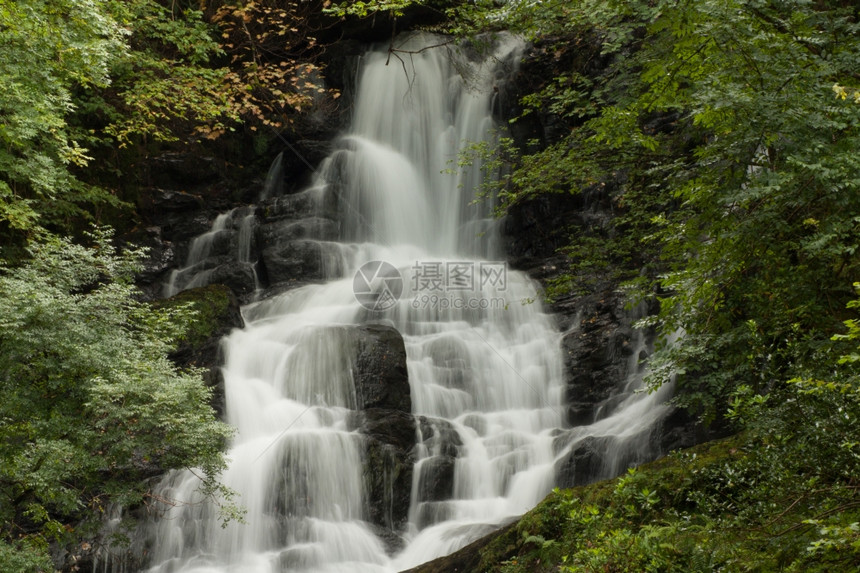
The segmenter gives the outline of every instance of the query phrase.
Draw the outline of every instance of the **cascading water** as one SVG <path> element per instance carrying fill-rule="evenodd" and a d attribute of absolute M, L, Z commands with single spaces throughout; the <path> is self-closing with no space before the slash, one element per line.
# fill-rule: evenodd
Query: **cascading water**
<path fill-rule="evenodd" d="M 218 281 L 219 277 L 218 272 L 227 265 L 239 265 L 245 267 L 254 284 L 259 288 L 259 280 L 256 269 L 256 261 L 252 259 L 251 253 L 254 213 L 253 206 L 230 210 L 217 216 L 214 220 L 209 231 L 193 239 L 183 267 L 172 271 L 163 289 L 163 296 L 169 297 L 187 289 L 204 286 Z"/>
<path fill-rule="evenodd" d="M 283 181 L 283 152 L 281 152 L 274 159 L 268 171 L 261 191 L 259 197 L 261 201 L 272 197 L 276 197 L 282 195 L 284 186 Z"/>
<path fill-rule="evenodd" d="M 554 486 L 557 462 L 576 441 L 592 435 L 634 433 L 655 415 L 655 399 L 632 395 L 605 419 L 588 427 L 565 429 L 561 339 L 552 317 L 543 312 L 531 279 L 496 262 L 499 255 L 490 205 L 471 205 L 478 181 L 477 168 L 467 177 L 442 172 L 466 144 L 492 138 L 491 105 L 497 62 L 515 60 L 518 44 L 512 40 L 501 41 L 495 57 L 478 65 L 445 49 L 418 50 L 439 40 L 417 35 L 402 45 L 404 65 L 387 65 L 388 54 L 374 51 L 362 59 L 352 129 L 318 170 L 316 183 L 290 201 L 309 201 L 320 208 L 334 200 L 339 214 L 338 241 L 314 241 L 325 261 L 326 283 L 302 286 L 244 307 L 246 329 L 232 333 L 224 343 L 227 421 L 239 430 L 229 452 L 230 466 L 222 478 L 247 510 L 246 523 L 221 527 L 214 509 L 196 498 L 197 478 L 190 472 L 177 472 L 165 478 L 158 495 L 193 502 L 172 508 L 150 527 L 151 572 L 399 571 L 460 548 L 487 530 L 530 509 Z M 424 420 L 418 425 L 408 525 L 399 532 L 404 545 L 392 554 L 368 522 L 368 497 L 362 472 L 365 454 L 363 436 L 351 426 L 350 415 L 357 407 L 351 326 L 372 321 L 397 328 L 405 345 L 413 414 Z M 368 261 L 384 261 L 397 268 L 404 279 L 402 295 L 383 310 L 369 311 L 355 300 L 353 276 Z M 453 486 L 445 496 L 429 495 L 427 484 L 445 463 L 452 463 Z M 297 224 L 308 229 L 327 227 L 320 216 L 282 227 L 286 237 Z M 240 260 L 251 260 L 246 240 L 240 240 Z M 474 77 L 468 86 L 459 73 L 466 66 Z M 220 231 L 217 220 L 207 241 Z M 241 218 L 239 232 L 252 219 Z"/>

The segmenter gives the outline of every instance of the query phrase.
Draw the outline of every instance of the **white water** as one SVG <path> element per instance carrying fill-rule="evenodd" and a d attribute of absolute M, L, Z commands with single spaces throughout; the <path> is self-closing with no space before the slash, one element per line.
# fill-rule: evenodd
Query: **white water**
<path fill-rule="evenodd" d="M 283 192 L 283 152 L 281 152 L 274 159 L 268 171 L 261 191 L 259 197 L 260 201 L 273 197 L 280 196 Z"/>
<path fill-rule="evenodd" d="M 224 239 L 235 209 L 216 216 L 209 231 L 193 239 L 191 243 L 185 264 L 182 268 L 173 270 L 164 288 L 163 296 L 168 297 L 173 296 L 182 290 L 207 285 L 213 268 L 206 268 L 205 265 L 212 251 L 213 246 L 217 240 Z"/>
<path fill-rule="evenodd" d="M 498 257 L 490 205 L 471 206 L 478 175 L 455 176 L 441 173 L 466 142 L 490 139 L 494 61 L 470 65 L 476 84 L 467 87 L 450 62 L 446 49 L 436 49 L 403 56 L 406 70 L 396 60 L 385 66 L 386 53 L 369 53 L 362 62 L 351 132 L 322 166 L 308 193 L 320 199 L 333 192 L 340 198 L 342 241 L 324 250 L 341 258 L 329 266 L 344 271 L 323 285 L 304 286 L 243 308 L 247 328 L 233 333 L 225 342 L 226 421 L 238 428 L 224 482 L 239 493 L 248 523 L 221 527 L 213 507 L 196 503 L 173 508 L 152 527 L 152 573 L 324 571 L 394 572 L 457 550 L 491 527 L 531 509 L 554 486 L 558 436 L 569 432 L 569 445 L 588 435 L 636 435 L 657 415 L 656 398 L 633 394 L 610 416 L 593 426 L 564 430 L 561 334 L 537 301 L 539 296 L 529 277 L 508 269 L 503 282 L 461 290 L 427 291 L 411 280 L 434 264 L 458 263 L 474 270 Z M 379 320 L 396 327 L 405 340 L 413 413 L 431 418 L 429 427 L 451 426 L 459 436 L 452 499 L 422 499 L 422 485 L 447 444 L 418 432 L 409 526 L 401 532 L 406 548 L 391 556 L 368 524 L 368 501 L 362 477 L 363 436 L 348 427 L 348 416 L 355 403 L 347 325 Z M 399 302 L 387 311 L 371 313 L 358 305 L 351 280 L 359 265 L 372 260 L 387 261 L 401 270 L 406 287 Z M 195 500 L 196 478 L 187 471 L 167 477 L 158 494 L 169 499 Z M 499 60 L 510 59 L 519 46 L 512 41 L 498 47 Z M 207 238 L 191 246 L 195 258 L 219 230 L 218 220 Z M 441 299 L 450 306 L 476 300 L 477 309 L 440 309 Z M 249 260 L 247 241 L 240 240 L 240 259 Z M 405 47 L 414 49 L 433 38 L 417 38 Z"/>
<path fill-rule="evenodd" d="M 251 247 L 253 238 L 254 210 L 253 206 L 237 208 L 218 215 L 213 221 L 210 230 L 192 240 L 183 267 L 172 271 L 163 289 L 163 296 L 170 297 L 184 290 L 209 285 L 213 280 L 213 275 L 221 264 L 236 262 L 245 265 L 252 270 L 257 288 L 259 284 L 255 266 L 256 261 L 252 260 Z"/>

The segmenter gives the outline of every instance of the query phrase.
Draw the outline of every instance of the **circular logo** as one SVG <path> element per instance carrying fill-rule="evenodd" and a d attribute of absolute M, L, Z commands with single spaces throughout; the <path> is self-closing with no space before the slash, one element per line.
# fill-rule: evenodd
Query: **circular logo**
<path fill-rule="evenodd" d="M 403 280 L 398 270 L 389 263 L 382 261 L 371 261 L 361 266 L 356 273 L 353 280 L 353 290 L 355 298 L 361 305 L 369 310 L 376 311 L 386 310 L 394 306 L 400 298 L 403 288 Z"/>

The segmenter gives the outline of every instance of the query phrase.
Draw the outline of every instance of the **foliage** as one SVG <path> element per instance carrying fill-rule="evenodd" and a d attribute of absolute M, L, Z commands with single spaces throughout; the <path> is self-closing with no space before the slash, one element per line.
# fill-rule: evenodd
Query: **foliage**
<path fill-rule="evenodd" d="M 179 10 L 177 3 L 161 4 L 153 0 L 94 2 L 87 0 L 28 0 L 0 3 L 0 38 L 5 50 L 0 69 L 0 114 L 4 119 L 0 137 L 0 232 L 9 241 L 20 241 L 44 228 L 67 231 L 94 217 L 96 207 L 125 207 L 115 190 L 95 184 L 95 173 L 106 169 L 101 161 L 91 164 L 98 151 L 150 141 L 173 141 L 184 131 L 181 125 L 191 123 L 207 134 L 224 129 L 224 122 L 234 118 L 223 91 L 224 71 L 210 66 L 208 59 L 219 51 L 199 10 Z"/>
<path fill-rule="evenodd" d="M 0 360 L 0 384 L 4 397 L 0 410 L 0 525 L 2 570 L 13 570 L 9 542 L 33 548 L 13 559 L 40 559 L 38 552 L 46 541 L 66 542 L 89 533 L 88 524 L 97 525 L 108 504 L 137 505 L 147 497 L 147 479 L 169 469 L 195 466 L 204 478 L 202 489 L 208 495 L 230 494 L 214 480 L 225 464 L 221 453 L 231 430 L 217 420 L 208 403 L 210 392 L 203 384 L 198 372 L 179 372 L 166 357 L 192 317 L 182 308 L 156 310 L 136 300 L 136 291 L 131 282 L 143 252 L 132 250 L 119 255 L 110 244 L 108 232 L 98 230 L 92 235 L 93 247 L 77 246 L 64 239 L 49 238 L 32 246 L 32 259 L 17 268 L 4 267 L 0 276 L 0 341 L 4 350 Z"/>
<path fill-rule="evenodd" d="M 162 0 L 24 0 L 20 2 L 0 1 L 0 36 L 5 56 L 0 68 L 0 230 L 7 256 L 43 229 L 64 233 L 76 232 L 104 214 L 132 207 L 123 200 L 134 196 L 123 176 L 133 172 L 146 158 L 163 150 L 165 145 L 216 139 L 245 122 L 252 133 L 262 127 L 302 129 L 299 119 L 315 122 L 310 113 L 334 109 L 339 92 L 324 88 L 318 59 L 324 49 L 312 36 L 334 22 L 321 16 L 321 3 L 260 1 L 205 4 L 190 0 L 178 2 Z"/>
<path fill-rule="evenodd" d="M 229 321 L 229 313 L 231 309 L 231 304 L 237 305 L 233 292 L 229 287 L 219 284 L 214 284 L 183 291 L 168 299 L 156 301 L 152 304 L 158 309 L 179 309 L 186 308 L 194 312 L 194 319 L 188 326 L 179 341 L 181 346 L 187 346 L 191 348 L 199 348 L 219 332 L 225 322 Z"/>
<path fill-rule="evenodd" d="M 74 205 L 80 201 L 111 201 L 110 195 L 80 183 L 70 172 L 70 166 L 85 166 L 90 159 L 87 152 L 71 134 L 66 119 L 73 108 L 73 86 L 103 86 L 109 83 L 109 68 L 115 53 L 123 51 L 125 32 L 119 23 L 105 13 L 100 3 L 84 0 L 3 0 L 0 4 L 0 39 L 4 52 L 0 68 L 0 156 L 0 226 L 18 231 L 32 229 L 44 213 L 51 219 L 62 219 L 80 211 Z"/>
<path fill-rule="evenodd" d="M 122 147 L 141 141 L 175 141 L 185 131 L 178 126 L 187 123 L 207 135 L 227 129 L 224 122 L 237 119 L 230 111 L 222 87 L 226 70 L 209 66 L 210 60 L 221 52 L 213 37 L 211 26 L 204 22 L 202 11 L 191 9 L 180 10 L 176 4 L 165 5 L 151 0 L 134 0 L 111 4 L 111 15 L 130 29 L 127 52 L 118 55 L 111 68 L 112 86 L 101 93 L 81 94 L 81 98 L 90 96 L 88 114 L 97 112 L 112 119 L 104 128 L 104 134 L 110 138 L 110 144 Z M 98 101 L 102 109 L 91 107 Z"/>
<path fill-rule="evenodd" d="M 216 10 L 213 19 L 221 31 L 220 45 L 230 57 L 230 67 L 225 79 L 231 112 L 236 116 L 254 120 L 251 129 L 256 131 L 258 123 L 273 129 L 282 129 L 294 123 L 299 113 L 312 107 L 330 103 L 339 97 L 339 91 L 326 89 L 322 82 L 321 70 L 315 62 L 322 49 L 312 35 L 317 27 L 319 7 L 313 3 L 296 1 L 276 2 L 269 0 L 258 0 L 249 2 L 224 4 Z"/>
<path fill-rule="evenodd" d="M 558 137 L 505 143 L 497 148 L 473 150 L 510 170 L 497 192 L 506 210 L 547 193 L 574 193 L 611 205 L 614 218 L 603 227 L 572 232 L 570 267 L 556 289 L 588 288 L 584 278 L 630 263 L 644 272 L 624 285 L 633 298 L 658 297 L 662 311 L 639 324 L 683 335 L 676 343 L 663 345 L 649 361 L 651 388 L 674 381 L 677 402 L 708 421 L 733 424 L 744 433 L 728 441 L 677 454 L 612 482 L 554 494 L 485 552 L 484 569 L 508 571 L 572 571 L 853 570 L 860 566 L 860 483 L 858 352 L 859 323 L 844 310 L 860 308 L 849 287 L 860 279 L 858 228 L 860 221 L 860 106 L 857 102 L 860 16 L 854 3 L 792 0 L 589 1 L 468 5 L 457 29 L 468 36 L 487 26 L 514 28 L 536 42 L 549 60 L 568 63 L 521 100 L 524 122 L 535 116 L 563 126 Z"/>
<path fill-rule="evenodd" d="M 511 153 L 510 144 L 479 152 L 513 166 L 498 192 L 505 208 L 547 193 L 589 193 L 608 198 L 616 215 L 606 227 L 573 234 L 570 270 L 562 285 L 576 285 L 578 275 L 619 266 L 646 270 L 627 285 L 632 297 L 660 296 L 663 311 L 657 323 L 667 337 L 680 329 L 686 336 L 656 355 L 650 380 L 653 388 L 675 379 L 680 390 L 677 401 L 710 421 L 719 419 L 733 390 L 744 384 L 761 394 L 816 362 L 819 351 L 838 328 L 851 283 L 860 278 L 857 233 L 860 222 L 860 173 L 856 63 L 860 60 L 860 22 L 855 8 L 842 2 L 707 0 L 694 2 L 635 2 L 519 3 L 467 8 L 465 32 L 475 32 L 487 18 L 531 37 L 558 60 L 567 49 L 577 52 L 572 65 L 522 99 L 523 119 L 538 112 L 570 127 L 560 139 L 518 143 L 524 154 Z M 572 33 L 577 35 L 573 49 L 563 45 Z"/>
<path fill-rule="evenodd" d="M 555 492 L 518 522 L 512 532 L 498 537 L 482 551 L 480 571 L 503 571 L 509 573 L 549 571 L 592 572 L 616 571 L 707 572 L 717 570 L 746 571 L 812 571 L 853 570 L 860 562 L 860 539 L 857 526 L 860 515 L 856 480 L 828 480 L 810 464 L 803 464 L 787 442 L 762 445 L 759 438 L 746 433 L 724 441 L 706 444 L 636 469 L 615 480 Z"/>
<path fill-rule="evenodd" d="M 324 11 L 338 17 L 351 16 L 356 16 L 361 18 L 365 18 L 369 16 L 374 16 L 378 13 L 388 13 L 393 16 L 402 16 L 406 8 L 417 5 L 422 3 L 414 0 L 380 0 L 358 1 L 350 0 L 350 1 L 339 3 L 326 2 Z"/>
<path fill-rule="evenodd" d="M 263 125 L 278 129 L 293 125 L 299 115 L 332 103 L 340 94 L 322 88 L 321 70 L 315 62 L 322 50 L 310 33 L 318 26 L 320 6 L 306 2 L 277 3 L 268 1 L 219 4 L 209 9 L 210 22 L 194 2 L 164 2 L 157 0 L 112 0 L 104 3 L 85 0 L 27 0 L 0 4 L 0 37 L 7 57 L 0 66 L 0 113 L 5 118 L 0 134 L 0 233 L 19 241 L 43 228 L 66 232 L 80 228 L 80 222 L 97 218 L 100 207 L 122 208 L 122 174 L 160 145 L 197 138 L 215 139 L 247 120 L 252 131 Z"/>
<path fill-rule="evenodd" d="M 619 478 L 553 494 L 520 521 L 512 533 L 500 536 L 484 550 L 481 570 L 513 573 L 540 571 L 714 571 L 849 571 L 860 566 L 860 429 L 860 372 L 851 357 L 860 338 L 856 317 L 845 321 L 849 332 L 838 335 L 816 360 L 830 365 L 828 378 L 798 377 L 777 386 L 766 396 L 743 384 L 733 394 L 727 416 L 745 431 L 728 439 L 698 446 L 636 469 Z M 847 306 L 860 309 L 860 298 Z M 843 341 L 851 346 L 845 355 Z"/>
<path fill-rule="evenodd" d="M 674 294 L 663 301 L 666 328 L 684 328 L 691 336 L 682 345 L 690 358 L 677 354 L 676 367 L 688 374 L 681 382 L 714 398 L 744 382 L 761 393 L 769 390 L 776 382 L 817 363 L 816 353 L 838 326 L 840 313 L 851 292 L 846 287 L 858 274 L 856 231 L 860 209 L 860 165 L 856 154 L 860 106 L 834 98 L 830 86 L 855 74 L 860 42 L 855 41 L 860 24 L 853 10 L 830 2 L 813 9 L 806 2 L 738 3 L 691 4 L 682 12 L 665 13 L 651 26 L 655 34 L 671 34 L 672 40 L 659 50 L 668 56 L 644 68 L 642 77 L 648 89 L 635 105 L 640 111 L 686 109 L 691 122 L 710 135 L 693 152 L 696 164 L 668 190 L 682 202 L 681 213 L 658 233 L 671 266 L 662 286 Z M 701 353 L 721 357 L 702 368 Z"/>

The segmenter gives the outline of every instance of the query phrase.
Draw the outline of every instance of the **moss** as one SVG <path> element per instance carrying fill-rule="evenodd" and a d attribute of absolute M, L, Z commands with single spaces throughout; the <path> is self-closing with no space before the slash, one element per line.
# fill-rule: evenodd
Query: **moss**
<path fill-rule="evenodd" d="M 567 549 L 575 548 L 579 541 L 578 531 L 571 527 L 571 506 L 596 506 L 601 513 L 616 510 L 619 502 L 616 496 L 622 477 L 564 490 L 556 490 L 520 519 L 516 526 L 490 542 L 481 553 L 481 571 L 529 571 L 558 570 L 558 565 Z M 668 456 L 640 467 L 637 472 L 648 476 L 649 485 L 656 486 L 671 497 L 696 469 L 737 454 L 740 438 L 734 437 L 723 441 L 707 443 L 688 450 L 687 457 L 692 463 L 683 462 L 678 456 Z"/>
<path fill-rule="evenodd" d="M 642 466 L 621 477 L 567 490 L 556 490 L 512 527 L 501 531 L 480 549 L 480 566 L 473 570 L 510 573 L 552 571 L 761 571 L 854 570 L 860 566 L 860 534 L 856 525 L 860 511 L 855 484 L 819 484 L 812 490 L 800 475 L 792 475 L 788 481 L 772 472 L 772 461 L 763 452 L 768 446 L 743 433 L 726 439 L 703 444 Z"/>
<path fill-rule="evenodd" d="M 233 323 L 231 312 L 234 306 L 235 298 L 229 287 L 217 284 L 207 286 L 184 291 L 168 299 L 154 303 L 160 308 L 171 308 L 189 304 L 195 313 L 181 344 L 195 350 L 201 347 L 214 336 L 222 334 L 225 326 Z"/>

